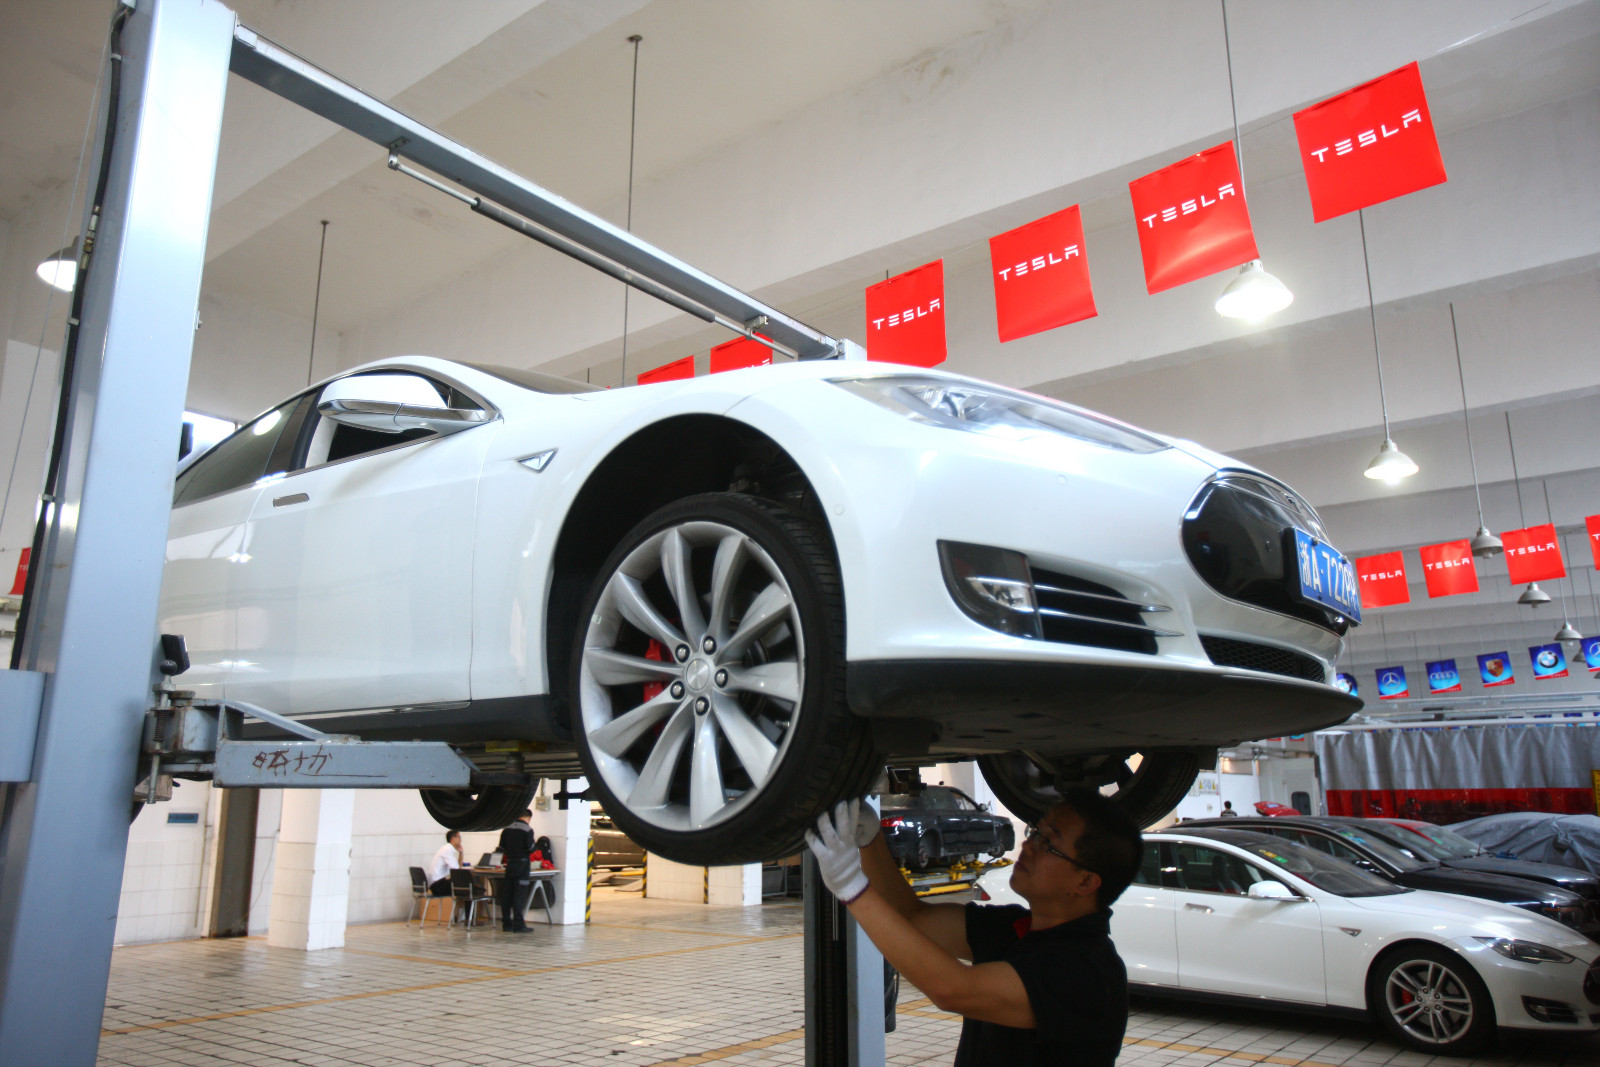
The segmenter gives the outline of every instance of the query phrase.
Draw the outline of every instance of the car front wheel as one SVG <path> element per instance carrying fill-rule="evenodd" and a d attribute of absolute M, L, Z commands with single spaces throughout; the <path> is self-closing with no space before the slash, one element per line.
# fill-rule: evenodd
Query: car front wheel
<path fill-rule="evenodd" d="M 842 591 L 827 534 L 790 509 L 753 497 L 720 492 L 690 497 L 658 510 L 627 535 L 605 562 L 584 604 L 570 668 L 575 737 L 589 780 L 614 822 L 648 851 L 689 864 L 733 864 L 792 855 L 818 812 L 842 797 L 861 794 L 877 769 L 866 724 L 848 710 L 844 696 Z"/>
<path fill-rule="evenodd" d="M 1368 1005 L 1385 1029 L 1410 1047 L 1435 1054 L 1460 1055 L 1480 1049 L 1495 1033 L 1494 1011 L 1488 991 L 1479 977 L 1464 961 L 1451 953 L 1424 944 L 1400 947 L 1379 960 L 1368 976 Z"/>
<path fill-rule="evenodd" d="M 1193 784 L 1200 766 L 1196 752 L 1163 750 L 1146 753 L 1122 753 L 1049 757 L 1019 752 L 979 757 L 977 763 L 987 783 L 1006 808 L 1023 821 L 1034 823 L 1061 799 L 1061 788 L 1088 787 L 1110 796 L 1143 828 L 1154 824 L 1171 812 Z"/>

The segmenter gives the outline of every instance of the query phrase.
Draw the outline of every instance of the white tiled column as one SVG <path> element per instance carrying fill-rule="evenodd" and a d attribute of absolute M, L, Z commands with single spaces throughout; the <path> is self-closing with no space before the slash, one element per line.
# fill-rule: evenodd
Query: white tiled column
<path fill-rule="evenodd" d="M 742 865 L 707 867 L 680 864 L 649 853 L 646 858 L 647 876 L 646 894 L 649 898 L 695 902 L 729 906 L 755 906 L 761 904 L 761 867 L 759 863 Z"/>
<path fill-rule="evenodd" d="M 268 942 L 271 946 L 311 950 L 343 946 L 348 905 L 354 794 L 352 790 L 284 790 L 273 877 Z"/>
<path fill-rule="evenodd" d="M 548 810 L 534 810 L 530 822 L 534 835 L 550 837 L 555 865 L 561 870 L 552 881 L 552 917 L 555 924 L 582 924 L 585 920 L 585 909 L 588 884 L 588 846 L 591 824 L 591 803 L 572 799 L 565 810 L 561 810 L 557 802 L 551 801 Z M 585 787 L 583 780 L 568 780 L 569 792 L 581 792 Z M 537 922 L 542 918 L 542 908 L 531 911 Z"/>

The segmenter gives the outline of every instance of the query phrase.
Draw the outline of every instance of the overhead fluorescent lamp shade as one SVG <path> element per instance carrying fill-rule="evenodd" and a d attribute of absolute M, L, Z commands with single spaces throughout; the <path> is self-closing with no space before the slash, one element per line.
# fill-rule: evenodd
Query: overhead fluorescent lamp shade
<path fill-rule="evenodd" d="M 1261 261 L 1257 259 L 1245 264 L 1216 300 L 1215 309 L 1222 317 L 1256 321 L 1283 309 L 1293 301 L 1293 294 L 1281 281 L 1264 269 Z"/>
<path fill-rule="evenodd" d="M 1579 642 L 1583 640 L 1583 635 L 1572 626 L 1569 620 L 1565 620 L 1562 626 L 1555 635 L 1554 640 L 1558 642 Z"/>
<path fill-rule="evenodd" d="M 1401 480 L 1417 473 L 1420 468 L 1413 460 L 1399 449 L 1392 439 L 1386 437 L 1377 454 L 1364 471 L 1365 476 L 1392 485 L 1396 484 Z"/>
<path fill-rule="evenodd" d="M 1550 602 L 1551 597 L 1535 583 L 1530 583 L 1518 598 L 1518 604 L 1535 607 Z"/>
<path fill-rule="evenodd" d="M 79 250 L 79 241 L 75 237 L 69 246 L 59 250 L 40 263 L 36 269 L 37 276 L 46 284 L 62 292 L 70 292 L 74 290 Z"/>
<path fill-rule="evenodd" d="M 1470 543 L 1472 554 L 1477 557 L 1487 558 L 1500 554 L 1503 550 L 1503 544 L 1500 538 L 1491 533 L 1486 526 L 1480 526 Z"/>

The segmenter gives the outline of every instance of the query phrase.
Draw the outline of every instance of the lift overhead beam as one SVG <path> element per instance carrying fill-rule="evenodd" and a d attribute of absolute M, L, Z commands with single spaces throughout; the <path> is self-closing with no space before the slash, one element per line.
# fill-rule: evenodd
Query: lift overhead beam
<path fill-rule="evenodd" d="M 663 300 L 655 286 L 701 307 L 747 332 L 759 325 L 760 333 L 806 360 L 843 357 L 845 344 L 694 268 L 637 237 L 533 183 L 268 40 L 246 26 L 236 26 L 230 64 L 232 72 L 388 150 L 393 155 L 421 166 L 654 284 L 639 288 Z M 675 307 L 696 313 L 677 301 L 668 300 Z"/>

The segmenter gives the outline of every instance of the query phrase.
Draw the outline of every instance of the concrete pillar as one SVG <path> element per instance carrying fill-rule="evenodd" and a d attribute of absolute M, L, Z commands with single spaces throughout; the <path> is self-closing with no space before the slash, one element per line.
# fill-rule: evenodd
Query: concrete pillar
<path fill-rule="evenodd" d="M 582 924 L 585 920 L 588 874 L 587 863 L 590 832 L 591 804 L 586 801 L 569 800 L 567 809 L 562 810 L 557 801 L 549 800 L 547 809 L 540 810 L 537 801 L 529 824 L 536 836 L 550 837 L 555 864 L 561 871 L 552 881 L 552 919 L 557 924 Z M 581 780 L 570 780 L 568 784 L 570 792 L 580 792 L 586 787 Z M 530 911 L 536 923 L 543 918 L 542 908 Z"/>
<path fill-rule="evenodd" d="M 276 847 L 268 935 L 268 945 L 306 950 L 343 947 L 348 903 L 354 795 L 352 790 L 282 790 L 282 811 Z"/>
<path fill-rule="evenodd" d="M 761 904 L 761 867 L 760 863 L 741 865 L 708 867 L 680 864 L 649 853 L 646 858 L 647 880 L 646 896 L 653 899 L 674 900 L 730 906 L 752 906 Z"/>

